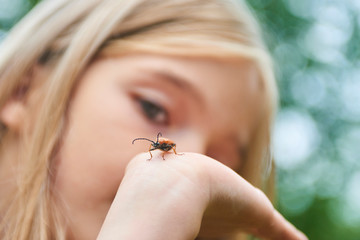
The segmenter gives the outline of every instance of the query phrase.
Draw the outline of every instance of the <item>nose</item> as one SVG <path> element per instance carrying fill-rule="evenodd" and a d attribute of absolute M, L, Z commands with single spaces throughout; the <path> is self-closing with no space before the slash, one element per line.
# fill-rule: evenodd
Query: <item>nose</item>
<path fill-rule="evenodd" d="M 240 158 L 242 158 L 238 140 L 234 135 L 234 137 L 228 136 L 216 136 L 218 137 L 214 137 L 210 138 L 206 146 L 205 156 L 206 155 L 215 159 L 220 162 L 229 167 L 235 170 L 239 170 L 241 166 L 243 159 Z"/>
<path fill-rule="evenodd" d="M 205 154 L 206 150 L 206 141 L 207 143 L 206 136 L 205 136 L 199 132 L 193 131 L 188 131 L 184 132 L 181 132 L 181 134 L 177 134 L 177 136 L 175 136 L 178 149 L 178 151 L 183 152 L 194 152 L 198 153 Z"/>
<path fill-rule="evenodd" d="M 242 161 L 243 161 L 240 147 L 238 146 L 240 145 L 236 136 L 215 134 L 206 134 L 199 132 L 189 132 L 186 134 L 182 134 L 182 136 L 177 136 L 179 137 L 176 143 L 178 147 L 178 151 L 183 152 L 194 152 L 203 154 L 215 159 L 216 160 L 233 169 L 236 170 L 240 169 Z"/>

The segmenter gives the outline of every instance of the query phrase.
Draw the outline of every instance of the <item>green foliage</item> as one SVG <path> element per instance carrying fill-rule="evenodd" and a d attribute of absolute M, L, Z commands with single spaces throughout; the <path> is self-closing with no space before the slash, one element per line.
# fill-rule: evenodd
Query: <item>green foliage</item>
<path fill-rule="evenodd" d="M 307 234 L 310 239 L 323 240 L 360 240 L 360 155 L 358 151 L 360 140 L 360 36 L 359 18 L 360 6 L 359 1 L 323 0 L 246 0 L 257 16 L 265 33 L 266 42 L 275 60 L 279 88 L 281 97 L 280 102 L 281 108 L 275 130 L 275 156 L 278 161 L 278 208 L 292 223 Z"/>

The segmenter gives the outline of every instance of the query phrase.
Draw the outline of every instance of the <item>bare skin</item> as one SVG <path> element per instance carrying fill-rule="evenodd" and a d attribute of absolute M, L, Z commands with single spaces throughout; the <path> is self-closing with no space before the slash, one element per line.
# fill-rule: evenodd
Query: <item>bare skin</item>
<path fill-rule="evenodd" d="M 182 155 L 168 154 L 164 162 L 161 157 L 161 153 L 157 152 L 151 162 L 143 160 L 148 156 L 146 153 L 138 155 L 128 164 L 125 175 L 99 235 L 98 239 L 175 239 L 194 239 L 197 235 L 203 239 L 225 238 L 230 236 L 235 230 L 240 228 L 263 239 L 284 240 L 302 240 L 307 238 L 284 219 L 272 206 L 270 202 L 262 192 L 254 187 L 229 168 L 215 160 L 200 154 L 186 152 Z"/>
<path fill-rule="evenodd" d="M 80 78 L 67 113 L 67 121 L 61 148 L 54 162 L 54 187 L 58 195 L 62 210 L 67 222 L 68 239 L 84 240 L 95 239 L 148 239 L 194 239 L 198 234 L 204 239 L 215 236 L 225 238 L 236 228 L 259 235 L 266 239 L 302 240 L 306 238 L 287 222 L 275 211 L 266 196 L 232 170 L 241 168 L 244 160 L 239 153 L 239 149 L 246 147 L 259 117 L 258 103 L 263 99 L 256 67 L 244 60 L 227 60 L 200 58 L 186 58 L 141 54 L 136 54 L 94 61 Z M 1 119 L 12 133 L 8 136 L 16 136 L 30 128 L 43 91 L 42 87 L 33 89 L 27 102 L 12 99 L 0 112 Z M 148 142 L 132 145 L 131 141 L 138 137 L 154 138 L 159 131 L 176 143 L 179 151 L 186 154 L 165 153 L 165 162 L 157 149 L 151 161 L 146 161 L 150 153 L 138 154 L 147 150 Z M 15 156 L 22 143 L 18 137 L 6 137 L 8 141 L 7 151 L 2 151 L 2 162 L 6 168 L 16 169 L 15 162 L 8 156 Z M 46 69 L 37 69 L 33 77 L 39 82 L 46 78 Z M 7 192 L 0 190 L 0 195 Z"/>

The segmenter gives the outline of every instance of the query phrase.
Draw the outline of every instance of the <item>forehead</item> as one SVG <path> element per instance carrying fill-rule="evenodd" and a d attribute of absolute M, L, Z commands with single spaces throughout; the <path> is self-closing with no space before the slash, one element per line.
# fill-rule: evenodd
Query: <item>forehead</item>
<path fill-rule="evenodd" d="M 200 90 L 203 97 L 207 103 L 206 109 L 212 117 L 211 119 L 218 124 L 222 124 L 234 128 L 238 126 L 249 126 L 254 122 L 258 115 L 260 110 L 260 106 L 263 100 L 263 91 L 260 74 L 253 62 L 243 59 L 232 60 L 216 59 L 200 59 L 187 62 L 188 70 L 184 71 L 184 75 L 189 75 L 187 79 L 191 79 L 192 83 Z"/>
<path fill-rule="evenodd" d="M 200 59 L 189 60 L 185 63 L 188 70 L 183 73 L 185 75 L 189 75 L 188 79 L 193 79 L 192 83 L 202 89 L 205 96 L 212 100 L 220 100 L 219 104 L 231 105 L 241 100 L 241 105 L 245 105 L 247 99 L 257 93 L 259 93 L 261 84 L 259 74 L 255 65 L 251 61 L 243 59 L 232 60 L 216 59 L 209 59 L 204 58 Z"/>
<path fill-rule="evenodd" d="M 163 77 L 172 80 L 174 84 L 181 86 L 184 90 L 191 91 L 196 91 L 196 95 L 200 96 L 205 100 L 212 102 L 212 107 L 217 108 L 221 106 L 224 110 L 224 107 L 239 107 L 244 106 L 248 103 L 254 103 L 254 98 L 259 99 L 263 92 L 262 82 L 259 71 L 254 62 L 246 59 L 236 58 L 229 59 L 210 57 L 190 57 L 150 56 L 141 56 L 140 69 L 149 74 L 153 74 L 158 77 Z"/>
<path fill-rule="evenodd" d="M 260 79 L 260 74 L 256 65 L 253 61 L 246 59 L 239 58 L 237 59 L 233 58 L 229 59 L 217 57 L 181 57 L 177 56 L 140 54 L 125 57 L 129 60 L 136 63 L 141 71 L 148 72 L 146 73 L 174 79 L 176 78 L 180 81 L 175 81 L 175 84 L 179 84 L 182 81 L 188 82 L 192 85 L 199 86 L 200 84 L 202 90 L 209 91 L 213 90 L 214 93 L 220 93 L 237 92 L 241 89 L 245 89 L 253 93 L 259 91 L 262 84 Z M 224 91 L 218 88 L 220 86 L 224 86 Z"/>

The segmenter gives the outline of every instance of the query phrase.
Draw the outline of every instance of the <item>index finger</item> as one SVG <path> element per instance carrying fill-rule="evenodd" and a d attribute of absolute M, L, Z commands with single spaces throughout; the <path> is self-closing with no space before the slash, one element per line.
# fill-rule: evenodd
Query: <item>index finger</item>
<path fill-rule="evenodd" d="M 292 240 L 307 240 L 308 238 L 303 233 L 298 230 L 281 215 L 278 211 L 274 209 L 272 215 L 272 216 L 268 222 L 266 222 L 263 228 L 255 230 L 253 234 L 263 239 L 280 240 L 285 240 L 283 239 Z"/>
<path fill-rule="evenodd" d="M 307 240 L 306 236 L 298 230 L 281 215 L 273 206 L 271 202 L 263 192 L 252 185 L 231 169 L 216 161 L 211 161 L 207 160 L 206 164 L 207 166 L 206 171 L 210 174 L 211 182 L 211 194 L 212 192 L 210 207 L 210 213 L 212 219 L 219 218 L 217 222 L 205 222 L 208 229 L 218 229 L 220 224 L 224 232 L 231 229 L 236 226 L 240 229 L 242 229 L 263 239 L 278 240 Z"/>

